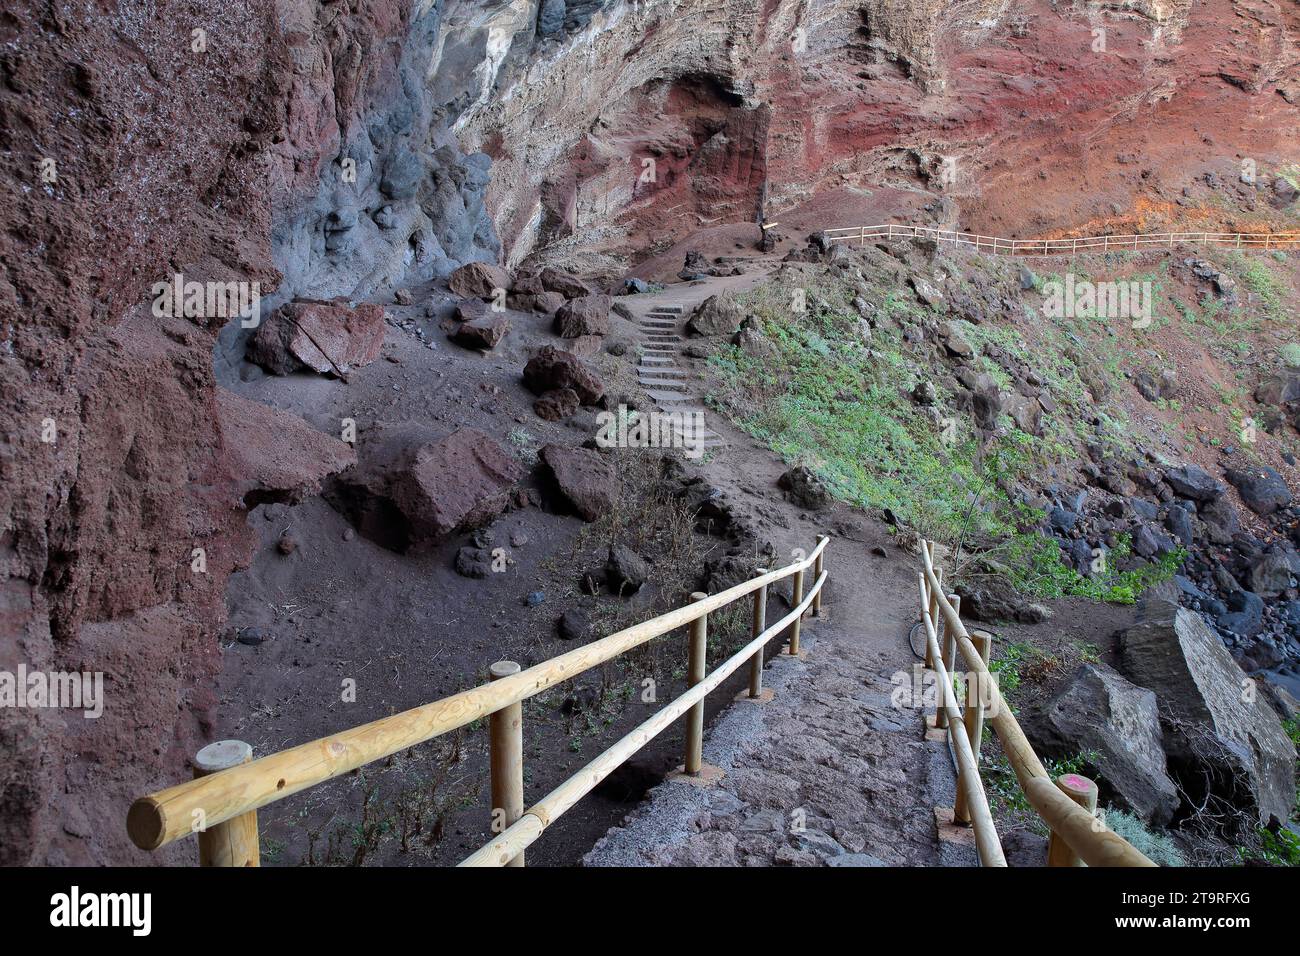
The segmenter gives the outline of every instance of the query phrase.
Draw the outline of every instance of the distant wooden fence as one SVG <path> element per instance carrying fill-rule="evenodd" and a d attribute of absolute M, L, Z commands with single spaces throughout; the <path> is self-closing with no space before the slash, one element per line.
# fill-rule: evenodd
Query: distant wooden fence
<path fill-rule="evenodd" d="M 991 813 L 979 771 L 980 745 L 985 718 L 992 725 L 1026 799 L 1049 827 L 1048 866 L 1155 866 L 1150 859 L 1108 828 L 1096 813 L 1097 786 L 1079 774 L 1065 774 L 1052 781 L 990 675 L 991 638 L 981 634 L 972 637 L 960 620 L 958 595 L 944 595 L 942 569 L 936 566 L 934 543 L 922 541 L 923 566 L 919 576 L 922 619 L 927 637 L 926 666 L 935 672 L 939 698 L 934 724 L 946 730 L 959 777 L 954 812 L 954 822 L 971 824 L 982 866 L 1007 866 Z M 953 677 L 958 650 L 968 670 L 962 680 L 964 704 L 959 703 Z"/>
<path fill-rule="evenodd" d="M 523 866 L 525 850 L 559 817 L 627 759 L 684 714 L 688 715 L 684 773 L 701 772 L 704 698 L 742 665 L 749 664 L 749 696 L 758 697 L 762 690 L 763 651 L 768 642 L 789 629 L 789 653 L 798 654 L 801 620 L 809 609 L 818 616 L 825 582 L 824 555 L 829 539 L 823 536 L 809 556 L 778 570 L 768 571 L 715 595 L 693 594 L 692 603 L 525 669 L 507 660 L 491 666 L 489 683 L 419 707 L 254 760 L 248 744 L 227 740 L 204 747 L 195 758 L 195 779 L 137 799 L 128 811 L 127 832 L 141 849 L 154 850 L 192 833 L 197 836 L 200 866 L 259 866 L 258 808 L 484 718 L 489 718 L 491 790 L 495 839 L 461 863 L 468 866 Z M 525 811 L 524 807 L 522 728 L 522 701 L 682 626 L 689 628 L 688 690 Z M 705 676 L 708 615 L 753 594 L 752 639 L 711 673 Z M 765 625 L 768 586 L 793 576 L 791 611 L 773 624 Z M 812 585 L 804 588 L 807 570 L 812 569 Z"/>
<path fill-rule="evenodd" d="M 1248 251 L 1294 250 L 1300 247 L 1300 232 L 1256 233 L 1173 232 L 1138 235 L 1111 235 L 1054 239 L 1007 239 L 906 224 L 884 224 L 880 225 L 828 229 L 822 231 L 829 242 L 854 242 L 864 246 L 868 241 L 902 239 L 926 239 L 990 253 L 1031 257 L 1073 255 L 1083 252 L 1108 252 L 1171 249 L 1179 245 L 1213 246 Z"/>

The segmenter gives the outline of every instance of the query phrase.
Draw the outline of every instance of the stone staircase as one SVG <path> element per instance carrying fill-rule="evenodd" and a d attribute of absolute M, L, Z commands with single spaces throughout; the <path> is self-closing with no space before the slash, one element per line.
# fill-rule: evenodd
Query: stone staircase
<path fill-rule="evenodd" d="M 708 414 L 699 399 L 690 389 L 690 374 L 678 361 L 684 337 L 684 310 L 680 304 L 653 305 L 638 319 L 638 326 L 644 338 L 637 370 L 639 382 L 659 410 L 666 413 L 703 413 L 707 422 Z M 706 453 L 726 447 L 726 440 L 706 424 L 701 445 Z"/>

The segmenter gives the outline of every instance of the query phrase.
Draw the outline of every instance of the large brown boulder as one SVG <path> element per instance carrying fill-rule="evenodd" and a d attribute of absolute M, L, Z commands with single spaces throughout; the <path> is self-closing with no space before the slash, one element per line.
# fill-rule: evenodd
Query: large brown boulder
<path fill-rule="evenodd" d="M 1204 799 L 1207 790 L 1231 806 L 1246 810 L 1266 824 L 1271 816 L 1288 820 L 1295 798 L 1294 779 L 1296 751 L 1275 714 L 1230 655 L 1214 631 L 1195 613 L 1164 600 L 1145 601 L 1137 624 L 1122 634 L 1120 665 L 1127 676 L 1136 683 L 1154 690 L 1160 699 L 1166 749 L 1172 771 L 1195 801 Z"/>
<path fill-rule="evenodd" d="M 605 390 L 604 382 L 588 365 L 572 353 L 546 345 L 525 366 L 523 374 L 524 384 L 537 396 L 556 389 L 572 389 L 584 405 L 593 405 L 603 397 Z"/>
<path fill-rule="evenodd" d="M 223 438 L 223 461 L 233 479 L 246 507 L 251 508 L 270 501 L 295 502 L 320 490 L 321 479 L 356 464 L 356 454 L 352 447 L 334 437 L 315 430 L 297 416 L 244 398 L 224 389 L 217 389 L 217 422 Z"/>
<path fill-rule="evenodd" d="M 687 322 L 686 329 L 692 334 L 704 336 L 730 335 L 737 330 L 744 318 L 744 313 L 736 302 L 727 295 L 714 295 L 705 300 L 695 311 Z"/>
<path fill-rule="evenodd" d="M 554 329 L 557 334 L 566 338 L 608 334 L 610 330 L 609 314 L 611 299 L 604 295 L 588 295 L 568 301 L 558 309 L 555 316 Z"/>
<path fill-rule="evenodd" d="M 502 313 L 487 313 L 480 317 L 463 323 L 451 335 L 454 342 L 467 348 L 485 351 L 494 348 L 504 337 L 510 328 L 509 321 Z"/>
<path fill-rule="evenodd" d="M 546 392 L 535 401 L 533 407 L 536 414 L 541 418 L 548 421 L 560 421 L 568 418 L 577 412 L 580 406 L 579 396 L 572 389 L 562 388 Z"/>
<path fill-rule="evenodd" d="M 570 299 L 584 297 L 592 294 L 592 289 L 585 283 L 573 274 L 547 266 L 540 274 L 539 279 L 543 287 L 547 290 L 558 293 Z"/>
<path fill-rule="evenodd" d="M 540 453 L 540 458 L 559 492 L 586 521 L 594 521 L 612 508 L 616 499 L 618 483 L 612 464 L 600 453 L 589 449 L 569 447 L 551 444 L 544 447 Z"/>
<path fill-rule="evenodd" d="M 473 262 L 462 266 L 451 273 L 448 282 L 449 290 L 458 296 L 488 300 L 496 298 L 498 289 L 503 290 L 509 289 L 511 285 L 509 274 L 500 267 L 485 262 Z"/>
<path fill-rule="evenodd" d="M 328 496 L 332 504 L 348 516 L 364 535 L 395 551 L 421 550 L 453 533 L 481 527 L 500 515 L 508 505 L 510 487 L 525 473 L 521 465 L 485 433 L 466 428 L 440 438 L 426 426 L 407 424 L 381 426 L 363 433 L 358 465 L 337 478 Z"/>
<path fill-rule="evenodd" d="M 297 301 L 286 304 L 261 323 L 249 342 L 247 352 L 248 359 L 277 375 L 285 375 L 304 369 L 310 369 L 318 373 L 342 375 L 352 368 L 363 366 L 377 359 L 381 353 L 385 329 L 384 308 L 378 305 L 365 304 L 354 307 L 342 302 Z"/>
<path fill-rule="evenodd" d="M 1035 746 L 1049 753 L 1072 754 L 1095 751 L 1100 784 L 1117 803 L 1151 825 L 1166 825 L 1180 804 L 1177 789 L 1168 772 L 1156 695 L 1152 690 L 1136 686 L 1105 664 L 1086 664 L 1080 667 L 1057 693 L 1026 726 Z"/>

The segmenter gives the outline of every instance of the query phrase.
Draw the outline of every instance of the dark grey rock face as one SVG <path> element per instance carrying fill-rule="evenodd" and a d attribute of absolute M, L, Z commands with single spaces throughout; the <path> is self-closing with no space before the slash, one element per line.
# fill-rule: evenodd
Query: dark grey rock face
<path fill-rule="evenodd" d="M 436 2 L 412 21 L 392 76 L 374 83 L 373 102 L 353 105 L 355 115 L 341 115 L 338 151 L 332 162 L 322 164 L 316 196 L 294 208 L 278 209 L 272 235 L 274 259 L 285 278 L 271 305 L 286 297 L 329 298 L 341 296 L 357 299 L 448 274 L 458 266 L 471 261 L 497 262 L 500 245 L 483 203 L 492 167 L 488 155 L 462 153 L 447 128 L 455 112 L 441 96 L 451 91 L 436 78 L 445 71 L 456 72 L 456 56 L 443 54 L 430 82 L 430 68 L 443 26 L 444 3 Z"/>
<path fill-rule="evenodd" d="M 1212 630 L 1197 614 L 1162 600 L 1145 603 L 1138 623 L 1122 635 L 1120 666 L 1126 676 L 1138 685 L 1159 690 L 1165 745 L 1173 773 L 1195 800 L 1207 791 L 1235 807 L 1245 808 L 1265 824 L 1271 816 L 1288 819 L 1294 800 L 1295 749 L 1268 703 L 1251 691 L 1251 683 Z"/>
<path fill-rule="evenodd" d="M 1120 804 L 1149 823 L 1159 826 L 1167 824 L 1180 804 L 1177 789 L 1168 772 L 1156 696 L 1154 691 L 1135 685 L 1105 664 L 1086 664 L 1081 666 L 1044 709 L 1041 719 L 1029 723 L 1044 749 L 1073 753 L 1095 750 L 1101 778 Z"/>

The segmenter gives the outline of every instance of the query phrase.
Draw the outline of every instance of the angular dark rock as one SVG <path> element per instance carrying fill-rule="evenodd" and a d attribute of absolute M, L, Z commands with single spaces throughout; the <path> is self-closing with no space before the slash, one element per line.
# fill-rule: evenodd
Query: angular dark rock
<path fill-rule="evenodd" d="M 491 574 L 493 560 L 490 552 L 483 548 L 467 546 L 458 549 L 454 562 L 454 570 L 463 577 L 479 579 L 486 578 Z"/>
<path fill-rule="evenodd" d="M 455 532 L 481 527 L 504 511 L 509 502 L 509 490 L 524 472 L 519 463 L 488 436 L 474 429 L 462 429 L 442 437 L 421 425 L 388 425 L 365 431 L 357 465 L 338 477 L 327 496 L 332 503 L 351 518 L 362 534 L 396 551 L 418 550 Z"/>
<path fill-rule="evenodd" d="M 1180 496 L 1199 502 L 1213 501 L 1221 497 L 1225 491 L 1224 486 L 1201 468 L 1195 465 L 1184 465 L 1165 471 L 1164 481 Z"/>
<path fill-rule="evenodd" d="M 510 276 L 505 270 L 495 265 L 483 262 L 470 262 L 453 271 L 448 280 L 449 289 L 453 293 L 464 298 L 475 298 L 489 301 L 511 287 Z"/>
<path fill-rule="evenodd" d="M 547 267 L 542 270 L 539 277 L 542 285 L 546 290 L 560 294 L 569 299 L 580 298 L 592 294 L 592 289 L 583 281 L 571 273 L 551 267 Z"/>
<path fill-rule="evenodd" d="M 1292 496 L 1286 483 L 1279 473 L 1269 467 L 1254 467 L 1247 469 L 1226 471 L 1227 480 L 1238 490 L 1243 502 L 1257 514 L 1268 515 L 1291 504 Z"/>
<path fill-rule="evenodd" d="M 1295 750 L 1277 717 L 1262 698 L 1244 692 L 1246 677 L 1215 634 L 1197 614 L 1165 601 L 1148 601 L 1141 610 L 1139 623 L 1124 632 L 1120 642 L 1121 666 L 1127 677 L 1141 686 L 1159 689 L 1166 750 L 1172 774 L 1195 801 L 1204 798 L 1206 788 L 1229 804 L 1246 810 L 1262 825 L 1272 816 L 1287 820 L 1295 800 Z"/>
<path fill-rule="evenodd" d="M 610 330 L 609 314 L 610 308 L 610 299 L 603 295 L 588 295 L 570 300 L 560 307 L 555 314 L 554 327 L 556 334 L 566 338 L 577 338 L 581 336 L 595 336 L 608 334 Z"/>
<path fill-rule="evenodd" d="M 345 374 L 349 369 L 366 365 L 380 357 L 385 331 L 384 309 L 380 305 L 367 304 L 353 307 L 341 302 L 296 301 L 284 305 L 260 324 L 247 345 L 248 359 L 276 375 L 286 375 L 306 368 L 321 374 Z"/>
<path fill-rule="evenodd" d="M 526 365 L 523 373 L 524 383 L 534 394 L 541 395 L 556 389 L 572 389 L 584 405 L 595 404 L 604 395 L 605 387 L 599 376 L 584 362 L 572 353 L 546 345 Z"/>
<path fill-rule="evenodd" d="M 1249 580 L 1252 591 L 1262 598 L 1275 598 L 1291 587 L 1295 577 L 1294 566 L 1300 559 L 1293 553 L 1289 555 L 1283 551 L 1275 550 L 1256 558 L 1250 569 Z"/>
<path fill-rule="evenodd" d="M 648 579 L 650 571 L 648 563 L 632 550 L 624 546 L 612 546 L 609 550 L 608 557 L 605 567 L 605 580 L 608 587 L 618 596 L 626 596 L 636 593 Z"/>
<path fill-rule="evenodd" d="M 613 508 L 617 493 L 617 480 L 612 464 L 598 452 L 589 449 L 569 447 L 551 444 L 541 449 L 540 458 L 561 494 L 586 521 L 593 521 Z"/>
<path fill-rule="evenodd" d="M 591 638 L 591 621 L 586 613 L 578 609 L 571 609 L 564 612 L 562 616 L 556 620 L 557 636 L 563 640 L 585 642 Z"/>
<path fill-rule="evenodd" d="M 534 411 L 542 419 L 553 422 L 567 419 L 577 412 L 581 404 L 578 394 L 570 388 L 560 388 L 543 393 L 533 404 Z"/>
<path fill-rule="evenodd" d="M 1040 719 L 1028 722 L 1035 745 L 1050 753 L 1072 754 L 1094 751 L 1101 782 L 1115 801 L 1150 825 L 1165 826 L 1179 806 L 1178 790 L 1168 773 L 1156 693 L 1132 683 L 1105 664 L 1084 664 L 1065 682 L 1055 696 L 1041 708 Z"/>
<path fill-rule="evenodd" d="M 786 491 L 789 500 L 800 507 L 815 511 L 826 508 L 832 503 L 833 499 L 829 491 L 822 482 L 807 466 L 799 465 L 783 473 L 778 480 L 778 487 Z"/>
<path fill-rule="evenodd" d="M 739 327 L 744 317 L 742 310 L 730 297 L 724 294 L 711 296 L 698 306 L 687 323 L 686 328 L 689 333 L 703 336 L 730 335 Z"/>
<path fill-rule="evenodd" d="M 508 319 L 501 313 L 490 313 L 481 318 L 464 323 L 452 333 L 452 339 L 458 344 L 467 348 L 483 351 L 491 350 L 504 338 L 510 327 Z"/>

